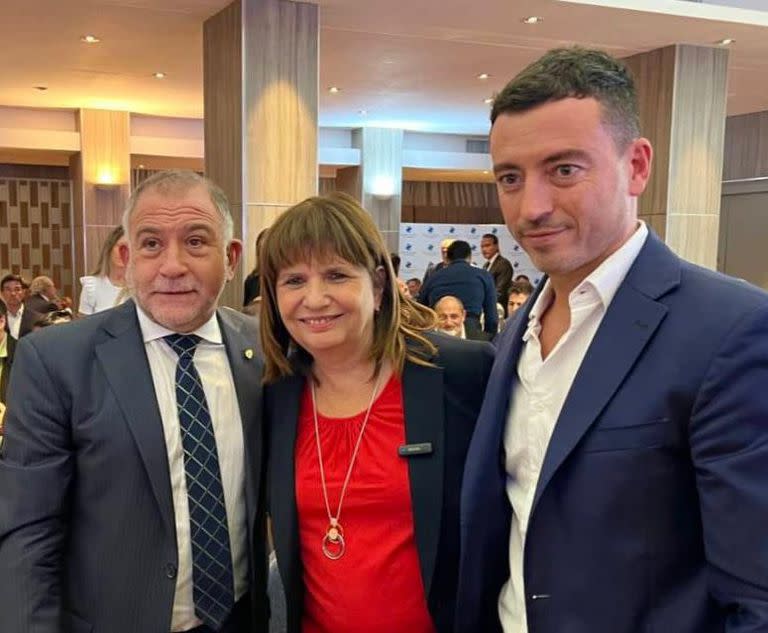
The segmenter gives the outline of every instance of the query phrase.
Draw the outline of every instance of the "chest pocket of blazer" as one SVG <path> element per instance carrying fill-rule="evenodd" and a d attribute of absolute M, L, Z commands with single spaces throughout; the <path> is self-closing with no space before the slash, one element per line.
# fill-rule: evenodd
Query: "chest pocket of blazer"
<path fill-rule="evenodd" d="M 674 421 L 668 418 L 662 418 L 643 423 L 629 426 L 594 427 L 583 439 L 579 447 L 581 452 L 598 452 L 648 449 L 675 446 L 678 442 L 680 433 Z"/>

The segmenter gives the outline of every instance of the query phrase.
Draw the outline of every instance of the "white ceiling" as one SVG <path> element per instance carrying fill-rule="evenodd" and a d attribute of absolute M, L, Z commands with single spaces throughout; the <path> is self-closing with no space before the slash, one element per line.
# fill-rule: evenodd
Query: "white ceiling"
<path fill-rule="evenodd" d="M 476 134 L 486 134 L 488 107 L 482 100 L 501 88 L 517 71 L 551 47 L 576 43 L 603 48 L 620 57 L 679 42 L 707 45 L 727 36 L 732 38 L 728 111 L 731 115 L 768 109 L 768 13 L 679 0 L 406 0 L 320 0 L 320 125 L 329 126 L 391 125 L 414 130 Z M 228 4 L 228 0 L 2 0 L 3 69 L 0 75 L 0 105 L 66 108 L 108 108 L 162 116 L 202 117 L 202 21 Z M 102 43 L 91 45 L 79 42 L 85 33 L 98 34 Z M 520 20 L 530 14 L 544 17 L 542 24 L 528 26 Z M 159 70 L 168 74 L 165 80 L 154 80 L 152 73 Z M 332 96 L 326 90 L 332 84 L 343 90 Z M 493 77 L 483 82 L 475 77 L 485 71 Z M 49 87 L 44 93 L 33 89 L 36 84 Z M 722 0 L 734 4 L 751 0 Z"/>

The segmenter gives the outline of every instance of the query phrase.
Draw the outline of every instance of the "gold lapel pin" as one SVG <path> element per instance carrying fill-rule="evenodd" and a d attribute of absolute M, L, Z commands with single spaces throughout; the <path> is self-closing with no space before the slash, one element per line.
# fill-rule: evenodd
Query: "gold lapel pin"
<path fill-rule="evenodd" d="M 254 349 L 248 348 L 244 350 L 244 354 L 245 358 L 249 360 L 253 358 L 254 354 L 253 350 Z"/>

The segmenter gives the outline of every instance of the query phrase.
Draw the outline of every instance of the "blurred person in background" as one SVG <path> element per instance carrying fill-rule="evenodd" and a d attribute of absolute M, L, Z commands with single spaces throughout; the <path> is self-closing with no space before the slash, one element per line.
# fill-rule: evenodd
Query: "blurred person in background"
<path fill-rule="evenodd" d="M 513 314 L 513 313 L 520 309 L 533 293 L 534 289 L 532 285 L 526 281 L 516 281 L 511 284 L 509 297 L 507 305 L 507 313 L 510 318 Z"/>
<path fill-rule="evenodd" d="M 448 265 L 430 275 L 422 287 L 419 298 L 422 304 L 433 307 L 441 297 L 449 295 L 457 297 L 462 303 L 466 311 L 465 328 L 477 332 L 484 331 L 492 337 L 498 330 L 498 317 L 496 309 L 496 294 L 493 278 L 489 272 L 471 265 L 472 250 L 468 242 L 455 239 L 447 249 Z"/>
<path fill-rule="evenodd" d="M 506 306 L 509 289 L 513 276 L 513 268 L 509 260 L 500 255 L 498 238 L 495 234 L 487 233 L 482 236 L 480 246 L 482 254 L 486 261 L 483 266 L 483 269 L 488 271 L 493 277 L 496 291 L 496 300 L 499 305 Z"/>
<path fill-rule="evenodd" d="M 9 333 L 14 339 L 18 340 L 22 332 L 26 332 L 30 331 L 37 315 L 31 311 L 27 311 L 27 317 L 24 316 L 25 310 L 24 300 L 26 295 L 25 284 L 23 280 L 19 275 L 13 274 L 9 274 L 4 276 L 0 282 L 0 292 L 4 305 L 7 309 L 6 323 L 6 327 Z"/>
<path fill-rule="evenodd" d="M 449 295 L 443 297 L 435 304 L 434 309 L 438 317 L 438 331 L 461 339 L 480 340 L 488 341 L 492 337 L 484 332 L 471 330 L 467 331 L 464 325 L 466 316 L 466 312 L 462 303 L 458 298 Z"/>
<path fill-rule="evenodd" d="M 416 278 L 411 278 L 406 281 L 410 296 L 413 300 L 418 301 L 419 296 L 421 289 L 422 284 L 420 279 Z"/>
<path fill-rule="evenodd" d="M 117 226 L 111 232 L 102 246 L 96 267 L 91 274 L 80 278 L 82 288 L 78 312 L 82 315 L 90 315 L 114 307 L 120 302 L 121 292 L 125 285 L 125 267 L 120 257 L 119 249 L 124 235 L 123 226 Z"/>
<path fill-rule="evenodd" d="M 254 267 L 244 281 L 244 293 L 243 306 L 247 308 L 261 293 L 260 283 L 259 264 L 260 251 L 261 245 L 268 229 L 264 229 L 258 233 L 255 243 L 255 260 Z"/>

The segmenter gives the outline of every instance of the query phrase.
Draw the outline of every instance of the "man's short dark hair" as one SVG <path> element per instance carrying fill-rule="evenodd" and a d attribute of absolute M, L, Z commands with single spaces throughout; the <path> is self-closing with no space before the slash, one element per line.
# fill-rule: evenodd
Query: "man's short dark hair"
<path fill-rule="evenodd" d="M 498 245 L 498 239 L 497 235 L 490 233 L 485 233 L 487 234 L 483 234 L 481 239 L 490 239 L 493 243 L 494 245 Z"/>
<path fill-rule="evenodd" d="M 542 57 L 528 66 L 510 81 L 494 100 L 491 113 L 491 124 L 502 114 L 524 112 L 545 103 L 570 98 L 593 98 L 602 105 L 603 121 L 610 129 L 617 147 L 622 151 L 640 134 L 636 92 L 632 75 L 624 63 L 602 51 L 575 47 L 550 50 Z"/>
<path fill-rule="evenodd" d="M 530 295 L 533 293 L 534 289 L 533 285 L 529 281 L 523 280 L 515 281 L 510 285 L 509 294 L 523 294 Z"/>
<path fill-rule="evenodd" d="M 6 274 L 0 281 L 0 291 L 4 290 L 7 283 L 13 282 L 17 282 L 24 286 L 24 282 L 20 275 L 13 274 Z"/>
<path fill-rule="evenodd" d="M 471 247 L 468 242 L 461 240 L 455 240 L 448 248 L 446 254 L 448 261 L 452 262 L 460 260 L 468 260 L 471 256 Z"/>

